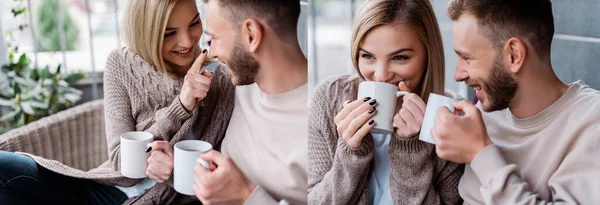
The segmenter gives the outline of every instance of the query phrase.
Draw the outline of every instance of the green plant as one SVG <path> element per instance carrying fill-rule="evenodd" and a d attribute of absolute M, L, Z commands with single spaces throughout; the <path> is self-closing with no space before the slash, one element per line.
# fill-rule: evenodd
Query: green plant
<path fill-rule="evenodd" d="M 80 71 L 75 73 L 72 73 L 63 78 L 60 71 L 60 65 L 57 67 L 55 72 L 51 72 L 48 66 L 42 69 L 29 69 L 30 59 L 23 53 L 18 59 L 14 57 L 17 50 L 13 48 L 9 48 L 9 63 L 1 68 L 2 74 L 6 76 L 8 83 L 3 85 L 4 87 L 0 88 L 0 106 L 10 107 L 10 112 L 1 114 L 0 120 L 5 128 L 0 130 L 0 134 L 11 129 L 22 126 L 45 116 L 50 115 L 74 105 L 80 99 L 82 92 L 69 86 L 71 84 L 86 77 L 86 75 Z"/>
<path fill-rule="evenodd" d="M 14 46 L 9 42 L 7 47 L 9 62 L 0 68 L 0 134 L 12 129 L 22 126 L 45 116 L 50 115 L 74 105 L 80 99 L 82 92 L 70 87 L 71 84 L 87 77 L 84 73 L 80 71 L 63 76 L 59 65 L 53 73 L 47 65 L 44 69 L 34 68 L 30 68 L 31 59 L 25 54 L 20 54 L 17 59 L 18 46 Z M 27 9 L 22 5 L 22 0 L 14 0 L 21 3 L 11 10 L 15 18 L 27 12 Z M 15 40 L 11 30 L 6 33 L 9 40 Z M 22 31 L 28 24 L 21 24 L 18 29 Z"/>
<path fill-rule="evenodd" d="M 57 14 L 57 5 L 60 0 L 44 0 L 38 8 L 37 18 L 38 22 L 36 26 L 38 46 L 39 52 L 52 51 L 61 51 L 60 42 L 60 37 Z M 76 24 L 75 24 L 64 3 L 61 3 L 62 14 L 63 18 L 64 35 L 65 35 L 66 50 L 75 50 L 76 43 L 79 35 L 79 30 Z"/>

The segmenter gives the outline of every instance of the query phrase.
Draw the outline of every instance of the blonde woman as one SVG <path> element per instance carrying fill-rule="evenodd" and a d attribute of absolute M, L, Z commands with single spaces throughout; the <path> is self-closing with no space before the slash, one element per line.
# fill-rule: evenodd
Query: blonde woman
<path fill-rule="evenodd" d="M 368 0 L 364 4 L 355 22 L 351 49 L 352 61 L 359 75 L 344 75 L 328 79 L 317 87 L 311 104 L 309 118 L 309 204 L 458 204 L 462 201 L 458 193 L 457 186 L 465 166 L 443 160 L 437 156 L 433 145 L 419 140 L 418 136 L 423 119 L 427 99 L 430 93 L 445 94 L 454 97 L 451 93 L 444 91 L 444 60 L 441 36 L 435 16 L 429 1 L 425 0 Z M 374 121 L 370 119 L 377 111 L 377 99 L 356 99 L 358 84 L 363 81 L 373 81 L 389 83 L 397 86 L 399 90 L 412 92 L 397 101 L 398 109 L 393 121 L 397 126 L 394 132 L 388 135 L 367 133 L 374 125 Z"/>
<path fill-rule="evenodd" d="M 233 107 L 234 87 L 224 69 L 220 67 L 213 74 L 200 74 L 200 69 L 206 57 L 207 51 L 199 49 L 198 42 L 203 32 L 201 20 L 194 0 L 138 0 L 134 1 L 124 1 L 121 26 L 127 47 L 115 50 L 109 55 L 104 73 L 105 119 L 109 159 L 99 167 L 87 172 L 68 167 L 58 162 L 30 155 L 0 152 L 0 198 L 3 203 L 12 204 L 182 204 L 197 201 L 194 197 L 177 194 L 172 187 L 173 155 L 172 144 L 184 139 L 200 139 L 210 142 L 218 149 L 226 130 Z M 148 179 L 130 179 L 120 175 L 120 135 L 129 131 L 144 131 L 152 133 L 155 137 L 147 171 Z"/>

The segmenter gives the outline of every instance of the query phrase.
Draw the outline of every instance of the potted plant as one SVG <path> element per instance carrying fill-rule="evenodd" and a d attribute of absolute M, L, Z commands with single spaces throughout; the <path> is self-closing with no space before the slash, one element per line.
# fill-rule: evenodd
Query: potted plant
<path fill-rule="evenodd" d="M 3 107 L 0 114 L 0 134 L 1 134 L 11 129 L 19 127 L 72 106 L 81 98 L 81 91 L 70 87 L 71 84 L 86 77 L 85 73 L 79 72 L 72 73 L 62 77 L 60 70 L 60 64 L 53 73 L 47 65 L 44 69 L 29 68 L 30 60 L 26 54 L 22 54 L 17 58 L 14 57 L 18 49 L 9 47 L 9 63 L 2 66 L 0 73 L 6 78 L 6 83 L 0 84 L 0 107 Z"/>

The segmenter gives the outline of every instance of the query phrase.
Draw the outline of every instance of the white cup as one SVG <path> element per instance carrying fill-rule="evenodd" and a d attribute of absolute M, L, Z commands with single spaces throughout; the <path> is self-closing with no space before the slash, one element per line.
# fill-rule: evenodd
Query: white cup
<path fill-rule="evenodd" d="M 402 91 L 398 91 L 398 87 L 388 83 L 376 82 L 363 82 L 359 84 L 358 96 L 358 100 L 362 100 L 366 97 L 371 97 L 372 99 L 376 99 L 377 103 L 376 109 L 377 111 L 371 119 L 375 120 L 375 125 L 370 131 L 370 133 L 379 134 L 389 134 L 394 131 L 393 122 L 393 117 L 396 111 L 397 98 L 406 94 L 409 92 Z"/>
<path fill-rule="evenodd" d="M 457 102 L 458 100 L 448 97 L 432 93 L 431 93 L 428 100 L 424 117 L 423 122 L 420 133 L 419 139 L 426 142 L 430 143 L 435 144 L 431 131 L 435 123 L 435 119 L 437 114 L 437 109 L 441 107 L 445 106 L 451 111 L 449 112 L 454 112 L 455 109 L 452 103 Z"/>
<path fill-rule="evenodd" d="M 120 170 L 123 176 L 130 178 L 143 178 L 147 177 L 146 172 L 148 165 L 148 159 L 151 153 L 146 153 L 146 151 L 151 145 L 153 141 L 154 136 L 150 133 L 146 132 L 141 132 L 138 131 L 134 132 L 126 132 L 120 136 Z"/>
<path fill-rule="evenodd" d="M 200 154 L 208 152 L 212 150 L 212 145 L 208 142 L 197 140 L 185 140 L 179 142 L 175 144 L 174 155 L 174 182 L 175 190 L 180 193 L 188 195 L 194 195 L 193 187 L 194 181 L 194 167 L 198 164 L 202 164 L 203 167 L 209 169 L 210 163 L 199 158 Z"/>

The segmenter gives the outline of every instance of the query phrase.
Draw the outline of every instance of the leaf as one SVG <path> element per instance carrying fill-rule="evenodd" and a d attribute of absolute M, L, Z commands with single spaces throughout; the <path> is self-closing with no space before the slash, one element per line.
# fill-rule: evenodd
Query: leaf
<path fill-rule="evenodd" d="M 26 100 L 34 98 L 42 95 L 44 90 L 43 88 L 39 86 L 34 86 L 36 87 L 26 93 L 22 94 L 21 98 L 22 100 Z"/>
<path fill-rule="evenodd" d="M 22 68 L 26 68 L 29 64 L 30 63 L 30 59 L 28 58 L 26 54 L 22 54 L 19 58 L 19 60 L 17 64 Z"/>
<path fill-rule="evenodd" d="M 50 70 L 49 72 L 49 67 L 47 66 L 43 69 L 41 69 L 40 78 L 43 79 L 47 79 L 51 77 Z"/>
<path fill-rule="evenodd" d="M 21 14 L 25 12 L 28 9 L 25 7 L 21 8 L 15 8 L 11 9 L 12 14 L 13 12 L 14 17 L 16 17 Z"/>
<path fill-rule="evenodd" d="M 58 81 L 58 85 L 61 87 L 69 87 L 69 84 L 63 80 L 59 80 L 61 81 Z"/>
<path fill-rule="evenodd" d="M 30 115 L 34 115 L 36 114 L 35 112 L 31 106 L 28 102 L 22 102 L 21 105 L 22 108 L 24 113 L 26 113 Z"/>
<path fill-rule="evenodd" d="M 3 114 L 1 118 L 0 116 L 0 121 L 6 121 L 15 117 L 16 116 L 21 113 L 21 110 L 20 109 L 16 109 L 12 111 L 4 115 Z"/>
<path fill-rule="evenodd" d="M 55 75 L 56 75 L 60 74 L 61 68 L 61 64 L 59 64 L 56 70 Z"/>
<path fill-rule="evenodd" d="M 31 101 L 28 103 L 32 106 L 31 107 L 45 110 L 48 109 L 48 105 L 47 103 L 32 101 Z"/>
<path fill-rule="evenodd" d="M 19 25 L 19 30 L 22 31 L 29 26 L 26 24 L 21 24 L 23 25 Z"/>
<path fill-rule="evenodd" d="M 84 73 L 82 73 L 78 72 L 80 73 L 74 73 L 70 75 L 63 79 L 63 80 L 69 84 L 72 84 L 76 82 L 85 78 L 86 77 Z"/>
<path fill-rule="evenodd" d="M 29 76 L 32 80 L 37 81 L 39 80 L 39 71 L 38 73 L 37 69 L 33 70 L 30 74 L 30 76 Z"/>
<path fill-rule="evenodd" d="M 12 71 L 11 71 L 7 73 L 6 72 L 6 76 L 9 78 L 14 78 L 16 76 L 16 72 Z"/>
<path fill-rule="evenodd" d="M 44 78 L 44 79 L 42 83 L 43 87 L 48 87 L 46 88 L 51 87 L 52 87 L 53 83 L 53 81 L 55 80 L 51 79 Z"/>
<path fill-rule="evenodd" d="M 21 127 L 21 126 L 25 125 L 25 113 L 21 112 L 18 118 L 17 123 L 17 127 Z"/>
<path fill-rule="evenodd" d="M 16 101 L 17 100 L 11 99 L 6 99 L 0 98 L 0 105 L 3 106 L 9 106 L 13 105 Z"/>
<path fill-rule="evenodd" d="M 19 85 L 17 84 L 13 86 L 13 88 L 15 95 L 19 93 L 21 93 L 21 89 Z"/>
<path fill-rule="evenodd" d="M 10 51 L 12 52 L 9 52 L 9 62 L 13 62 L 14 60 L 14 52 Z M 10 36 L 13 34 L 8 34 Z"/>
<path fill-rule="evenodd" d="M 70 102 L 75 103 L 80 100 L 81 96 L 76 94 L 70 93 L 68 93 L 63 96 L 63 97 Z"/>

